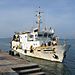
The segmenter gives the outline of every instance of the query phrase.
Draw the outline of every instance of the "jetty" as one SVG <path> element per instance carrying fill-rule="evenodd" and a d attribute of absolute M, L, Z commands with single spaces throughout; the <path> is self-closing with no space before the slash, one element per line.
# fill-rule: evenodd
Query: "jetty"
<path fill-rule="evenodd" d="M 27 61 L 22 59 L 22 58 L 15 57 L 10 55 L 7 53 L 0 50 L 0 75 L 45 75 L 45 74 L 39 66 L 39 65 L 35 63 L 31 63 Z"/>

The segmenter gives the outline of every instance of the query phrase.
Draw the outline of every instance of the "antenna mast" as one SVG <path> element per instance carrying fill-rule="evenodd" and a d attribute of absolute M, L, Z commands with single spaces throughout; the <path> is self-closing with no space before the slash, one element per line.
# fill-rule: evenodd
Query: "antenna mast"
<path fill-rule="evenodd" d="M 38 28 L 38 33 L 40 30 L 40 25 L 41 21 L 40 16 L 41 18 L 40 14 L 44 12 L 41 12 L 40 10 L 40 6 L 38 12 L 37 10 L 38 14 L 35 16 L 37 16 L 37 20 Z"/>

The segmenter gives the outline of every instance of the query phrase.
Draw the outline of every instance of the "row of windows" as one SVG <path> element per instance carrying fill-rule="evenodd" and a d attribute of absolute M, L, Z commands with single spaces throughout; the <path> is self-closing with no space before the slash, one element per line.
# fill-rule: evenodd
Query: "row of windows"
<path fill-rule="evenodd" d="M 47 34 L 49 33 L 40 34 L 39 32 L 38 37 L 49 37 L 49 38 L 54 34 Z"/>
<path fill-rule="evenodd" d="M 49 38 L 53 35 L 51 34 L 43 33 L 45 34 L 38 33 L 40 34 L 36 35 L 35 36 L 35 38 L 40 37 L 49 37 Z M 30 38 L 33 38 L 34 36 L 34 35 L 29 35 Z"/>

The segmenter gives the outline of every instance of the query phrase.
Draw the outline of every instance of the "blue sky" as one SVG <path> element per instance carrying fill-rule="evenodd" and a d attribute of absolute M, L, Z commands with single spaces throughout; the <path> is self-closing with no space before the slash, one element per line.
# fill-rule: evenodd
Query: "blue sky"
<path fill-rule="evenodd" d="M 11 37 L 14 33 L 14 32 L 18 31 L 22 31 L 31 30 L 34 25 L 35 28 L 36 24 L 35 22 L 36 20 L 36 16 L 35 18 L 36 12 L 34 11 L 38 10 L 39 5 L 41 7 L 41 11 L 43 11 L 44 12 L 42 16 L 44 16 L 41 18 L 43 18 L 42 20 L 44 21 L 42 25 L 42 27 L 44 27 L 44 23 L 47 27 L 47 28 L 51 27 L 55 29 L 57 35 L 61 37 L 59 38 L 75 38 L 75 0 L 0 0 L 0 35 L 1 39 L 3 37 Z"/>

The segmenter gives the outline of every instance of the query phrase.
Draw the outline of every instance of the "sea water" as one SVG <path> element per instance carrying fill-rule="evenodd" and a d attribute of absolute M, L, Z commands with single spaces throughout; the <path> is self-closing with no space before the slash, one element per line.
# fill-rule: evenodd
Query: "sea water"
<path fill-rule="evenodd" d="M 40 66 L 43 70 L 44 71 L 45 71 L 47 75 L 75 75 L 75 39 L 69 39 L 68 38 L 67 43 L 71 45 L 71 46 L 67 53 L 66 58 L 65 58 L 63 63 L 59 63 L 55 62 L 47 61 L 39 59 L 33 58 L 31 59 L 30 57 L 30 60 L 26 59 L 27 61 L 36 63 L 40 65 Z M 7 51 L 11 50 L 10 45 L 11 39 L 9 38 L 0 38 L 0 49 L 6 52 L 9 52 Z"/>

